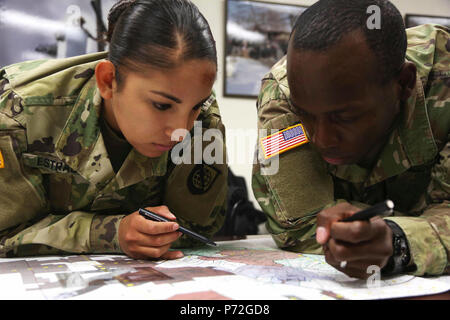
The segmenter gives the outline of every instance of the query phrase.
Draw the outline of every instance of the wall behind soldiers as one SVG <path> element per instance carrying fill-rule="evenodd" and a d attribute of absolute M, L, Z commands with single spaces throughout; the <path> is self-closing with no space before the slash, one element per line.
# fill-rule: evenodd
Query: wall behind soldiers
<path fill-rule="evenodd" d="M 199 8 L 209 22 L 213 33 L 217 43 L 218 57 L 219 63 L 218 68 L 219 72 L 215 87 L 216 92 L 224 123 L 228 130 L 256 130 L 256 99 L 248 99 L 224 97 L 223 92 L 223 87 L 225 32 L 225 0 L 192 0 Z M 427 15 L 450 16 L 450 0 L 392 0 L 392 3 L 399 9 L 403 16 L 406 14 L 422 14 Z M 243 176 L 246 180 L 250 198 L 257 208 L 260 208 L 251 191 L 251 173 L 252 167 L 251 163 L 246 163 L 240 159 L 230 162 L 230 167 L 236 175 Z M 266 2 L 311 6 L 317 0 L 271 0 Z M 241 152 L 246 149 L 241 145 L 237 146 L 237 139 L 229 139 L 226 144 L 230 152 Z M 248 142 L 246 146 L 248 150 L 254 149 L 254 142 Z M 243 156 L 244 160 L 249 157 Z M 239 142 L 244 143 L 241 139 Z"/>

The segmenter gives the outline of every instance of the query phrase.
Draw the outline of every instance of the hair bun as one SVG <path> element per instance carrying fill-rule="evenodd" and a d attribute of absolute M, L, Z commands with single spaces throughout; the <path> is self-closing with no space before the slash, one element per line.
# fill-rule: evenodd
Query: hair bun
<path fill-rule="evenodd" d="M 108 30 L 106 34 L 106 41 L 110 43 L 114 30 L 115 26 L 121 15 L 121 14 L 136 3 L 136 0 L 120 0 L 112 6 L 108 14 Z"/>

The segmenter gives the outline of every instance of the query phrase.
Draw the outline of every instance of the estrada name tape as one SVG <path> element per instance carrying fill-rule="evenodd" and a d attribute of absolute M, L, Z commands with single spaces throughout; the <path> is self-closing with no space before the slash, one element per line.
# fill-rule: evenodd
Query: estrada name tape
<path fill-rule="evenodd" d="M 271 158 L 272 157 L 309 142 L 308 138 L 307 138 L 302 124 L 297 124 L 276 133 L 260 139 L 261 144 L 265 159 Z"/>

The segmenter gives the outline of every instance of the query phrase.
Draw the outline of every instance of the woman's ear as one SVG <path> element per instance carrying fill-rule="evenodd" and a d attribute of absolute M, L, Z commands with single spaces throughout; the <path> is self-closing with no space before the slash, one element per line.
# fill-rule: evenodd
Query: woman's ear
<path fill-rule="evenodd" d="M 399 98 L 401 101 L 405 101 L 411 96 L 416 84 L 416 79 L 417 69 L 414 63 L 410 62 L 405 62 L 402 67 L 398 76 L 398 83 L 400 91 L 399 94 Z"/>
<path fill-rule="evenodd" d="M 97 86 L 103 99 L 108 100 L 112 98 L 115 85 L 115 67 L 109 60 L 105 60 L 98 63 L 95 69 L 95 74 L 96 78 Z"/>

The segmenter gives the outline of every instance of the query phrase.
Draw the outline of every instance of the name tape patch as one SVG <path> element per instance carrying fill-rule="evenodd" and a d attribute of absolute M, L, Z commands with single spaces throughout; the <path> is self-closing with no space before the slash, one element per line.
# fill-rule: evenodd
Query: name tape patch
<path fill-rule="evenodd" d="M 261 144 L 265 159 L 271 158 L 272 157 L 309 142 L 304 131 L 302 124 L 298 124 L 287 128 L 276 133 L 260 139 Z"/>
<path fill-rule="evenodd" d="M 69 173 L 76 173 L 76 171 L 74 170 L 62 160 L 52 157 L 47 157 L 39 155 L 32 154 L 26 153 L 22 153 L 22 159 L 25 165 L 30 167 L 39 168 L 46 172 Z"/>

